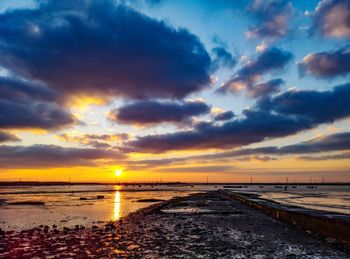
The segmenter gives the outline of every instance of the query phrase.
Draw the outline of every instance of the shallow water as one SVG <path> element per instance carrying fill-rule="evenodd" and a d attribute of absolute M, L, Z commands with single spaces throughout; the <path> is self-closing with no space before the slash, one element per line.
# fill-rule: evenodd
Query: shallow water
<path fill-rule="evenodd" d="M 259 194 L 263 198 L 275 201 L 282 204 L 297 206 L 318 210 L 346 214 L 350 214 L 350 185 L 318 185 L 317 188 L 311 189 L 304 185 L 300 185 L 293 189 L 289 185 L 285 191 L 284 186 L 277 188 L 272 185 L 261 186 L 253 185 L 242 189 L 238 188 L 235 190 Z"/>
<path fill-rule="evenodd" d="M 71 186 L 32 186 L 0 187 L 0 198 L 5 199 L 7 203 L 22 201 L 43 201 L 46 205 L 4 205 L 0 206 L 0 227 L 3 229 L 27 229 L 43 225 L 54 225 L 72 227 L 77 224 L 87 226 L 119 219 L 124 216 L 139 209 L 144 208 L 156 202 L 136 202 L 141 199 L 160 199 L 167 200 L 177 196 L 185 196 L 194 192 L 211 190 L 215 189 L 215 186 L 186 186 L 180 187 L 165 186 L 161 187 L 153 186 L 140 186 L 138 185 L 126 187 L 110 185 L 73 185 Z M 104 199 L 96 199 L 97 195 L 103 195 Z M 80 198 L 85 198 L 88 200 L 80 200 Z"/>
<path fill-rule="evenodd" d="M 5 199 L 7 203 L 21 201 L 43 201 L 46 205 L 0 205 L 0 228 L 7 230 L 14 229 L 18 230 L 31 228 L 41 225 L 54 225 L 71 227 L 77 224 L 87 226 L 118 219 L 130 213 L 155 203 L 153 202 L 136 202 L 140 199 L 161 199 L 166 200 L 178 196 L 185 196 L 192 193 L 204 191 L 221 189 L 224 185 L 211 185 L 157 186 L 137 185 L 125 187 L 114 185 L 59 185 L 55 186 L 16 186 L 0 187 L 0 199 Z M 350 214 L 350 186 L 320 186 L 316 189 L 310 189 L 305 186 L 297 186 L 297 188 L 276 188 L 272 185 L 249 185 L 244 188 L 230 188 L 231 191 L 248 192 L 260 194 L 263 198 L 270 199 L 288 205 L 302 206 L 308 208 L 346 214 Z M 96 195 L 103 195 L 104 199 L 96 199 Z M 80 200 L 83 196 L 86 200 Z"/>

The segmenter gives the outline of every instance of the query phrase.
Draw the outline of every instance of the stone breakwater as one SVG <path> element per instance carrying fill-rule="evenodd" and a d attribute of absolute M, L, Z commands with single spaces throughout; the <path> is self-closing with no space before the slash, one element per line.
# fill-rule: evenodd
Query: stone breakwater
<path fill-rule="evenodd" d="M 343 258 L 347 258 L 346 249 L 335 244 L 327 242 L 320 238 L 316 238 L 290 225 L 272 218 L 239 202 L 217 192 L 208 192 L 172 200 L 154 205 L 132 214 L 116 222 L 111 222 L 105 225 L 98 225 L 88 228 L 77 226 L 72 229 L 43 226 L 36 228 L 19 232 L 7 231 L 0 231 L 0 258 L 199 258 Z"/>

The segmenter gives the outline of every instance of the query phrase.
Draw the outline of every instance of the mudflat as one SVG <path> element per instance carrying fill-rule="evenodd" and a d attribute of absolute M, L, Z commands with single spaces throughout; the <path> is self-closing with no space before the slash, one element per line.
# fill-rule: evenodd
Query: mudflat
<path fill-rule="evenodd" d="M 311 235 L 304 231 L 286 223 L 274 219 L 235 200 L 230 199 L 219 192 L 214 191 L 191 195 L 187 197 L 174 199 L 151 206 L 131 214 L 123 219 L 103 225 L 98 225 L 88 228 L 77 226 L 73 229 L 44 226 L 18 232 L 12 231 L 1 231 L 0 238 L 0 253 L 2 258 L 40 258 L 44 257 L 51 258 L 57 257 L 62 258 L 94 258 L 98 257 L 123 258 L 349 258 L 349 246 Z"/>

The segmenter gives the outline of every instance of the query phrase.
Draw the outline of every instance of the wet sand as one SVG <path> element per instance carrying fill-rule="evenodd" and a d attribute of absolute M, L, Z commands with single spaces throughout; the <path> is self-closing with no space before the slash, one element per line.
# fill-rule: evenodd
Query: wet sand
<path fill-rule="evenodd" d="M 217 192 L 208 192 L 157 204 L 131 214 L 121 220 L 104 225 L 100 224 L 89 228 L 77 225 L 74 229 L 41 226 L 37 228 L 18 232 L 8 231 L 0 233 L 0 258 L 94 258 L 98 257 L 123 258 L 349 258 L 349 246 L 338 244 L 332 240 L 325 240 L 311 235 L 288 224 L 276 220 L 237 201 L 229 199 Z"/>

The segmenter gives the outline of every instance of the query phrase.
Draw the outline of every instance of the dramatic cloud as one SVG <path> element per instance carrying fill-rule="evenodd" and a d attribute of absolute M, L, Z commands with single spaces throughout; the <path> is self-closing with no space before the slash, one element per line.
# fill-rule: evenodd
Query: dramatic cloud
<path fill-rule="evenodd" d="M 212 49 L 212 51 L 214 58 L 212 62 L 212 66 L 213 70 L 216 70 L 221 67 L 232 68 L 234 67 L 237 62 L 230 52 L 228 52 L 225 48 L 221 47 L 216 47 Z"/>
<path fill-rule="evenodd" d="M 52 145 L 15 146 L 4 146 L 0 146 L 0 164 L 1 168 L 44 168 L 84 166 L 96 166 L 96 160 L 113 159 L 119 159 L 125 157 L 116 151 L 93 149 L 68 148 Z"/>
<path fill-rule="evenodd" d="M 39 102 L 35 103 L 25 102 L 13 102 L 6 100 L 0 99 L 0 109 L 1 113 L 0 118 L 0 128 L 30 128 L 51 129 L 55 129 L 73 124 L 75 121 L 71 114 L 70 114 L 55 104 L 49 103 L 43 103 Z"/>
<path fill-rule="evenodd" d="M 239 70 L 238 76 L 246 78 L 254 78 L 260 76 L 265 73 L 273 72 L 277 70 L 283 69 L 284 67 L 293 57 L 291 53 L 275 47 L 273 47 L 265 50 L 259 55 L 255 61 L 252 61 Z"/>
<path fill-rule="evenodd" d="M 20 140 L 16 135 L 3 131 L 0 130 L 0 143 L 7 142 L 11 142 L 20 141 Z"/>
<path fill-rule="evenodd" d="M 214 121 L 225 121 L 230 120 L 236 115 L 231 111 L 226 111 L 218 113 L 214 116 Z"/>
<path fill-rule="evenodd" d="M 320 78 L 332 78 L 338 76 L 344 76 L 350 72 L 350 45 L 333 52 L 323 52 L 310 54 L 304 57 L 303 61 L 299 63 L 299 70 L 302 75 L 308 74 Z"/>
<path fill-rule="evenodd" d="M 280 89 L 284 82 L 282 79 L 278 78 L 279 79 L 273 79 L 263 83 L 256 84 L 254 87 L 255 88 L 248 88 L 248 95 L 249 95 L 254 98 L 264 97 L 265 96 L 280 92 Z"/>
<path fill-rule="evenodd" d="M 273 146 L 254 148 L 249 148 L 236 150 L 214 154 L 201 156 L 198 156 L 197 159 L 211 159 L 228 158 L 232 158 L 242 156 L 257 155 L 261 154 L 276 155 L 299 154 L 313 153 L 330 152 L 335 151 L 350 150 L 350 132 L 344 132 L 342 133 L 338 133 L 315 138 L 310 140 L 295 144 L 281 147 Z"/>
<path fill-rule="evenodd" d="M 265 140 L 269 138 L 281 137 L 293 134 L 302 130 L 308 129 L 313 126 L 310 120 L 306 118 L 296 117 L 291 117 L 264 112 L 256 111 L 246 111 L 244 118 L 229 121 L 221 125 L 206 123 L 199 124 L 194 130 L 186 131 L 181 131 L 173 133 L 161 135 L 153 135 L 142 137 L 128 143 L 135 151 L 155 153 L 159 153 L 172 150 L 193 149 L 206 149 L 215 148 L 224 149 L 241 146 Z"/>
<path fill-rule="evenodd" d="M 226 161 L 236 159 L 243 158 L 243 161 L 252 156 L 265 155 L 278 155 L 278 147 L 274 146 L 268 146 L 264 147 L 252 148 L 237 149 L 231 150 L 233 151 L 218 152 L 210 154 L 194 156 L 188 158 L 196 161 L 200 161 L 204 160 L 208 161 L 212 160 L 217 161 L 221 161 L 225 160 Z"/>
<path fill-rule="evenodd" d="M 314 19 L 314 23 L 312 27 L 312 32 L 317 32 L 324 36 L 328 37 L 341 38 L 350 38 L 350 2 L 347 0 L 322 0 L 317 6 L 315 13 Z"/>
<path fill-rule="evenodd" d="M 275 93 L 283 82 L 281 79 L 275 79 L 265 83 L 256 84 L 261 78 L 264 74 L 278 71 L 284 68 L 291 60 L 293 56 L 290 52 L 282 50 L 274 47 L 266 49 L 260 53 L 256 60 L 249 62 L 244 66 L 228 81 L 220 88 L 220 92 L 230 91 L 234 93 L 240 91 L 245 90 L 249 96 L 255 97 L 259 97 L 264 94 Z"/>
<path fill-rule="evenodd" d="M 350 132 L 345 132 L 343 133 L 338 133 L 315 138 L 301 143 L 287 146 L 285 146 L 279 149 L 279 153 L 289 154 L 304 153 L 314 153 L 332 151 L 346 150 L 350 150 Z"/>
<path fill-rule="evenodd" d="M 258 104 L 258 109 L 267 111 L 271 111 L 288 116 L 299 116 L 311 119 L 314 124 L 326 123 L 330 123 L 338 119 L 341 119 L 350 116 L 350 83 L 341 85 L 335 87 L 331 90 L 322 92 L 310 90 L 291 90 L 272 98 L 267 97 L 261 100 Z"/>
<path fill-rule="evenodd" d="M 204 161 L 226 162 L 235 161 L 244 161 L 257 160 L 267 162 L 265 161 L 277 160 L 278 156 L 298 154 L 317 154 L 327 152 L 350 150 L 350 132 L 343 132 L 319 137 L 306 141 L 295 144 L 280 147 L 274 146 L 270 146 L 254 148 L 237 149 L 230 151 L 202 155 L 171 158 L 152 160 L 148 160 L 128 161 L 128 167 L 135 169 L 146 169 L 163 166 L 188 164 L 190 162 L 202 163 Z M 321 160 L 342 159 L 346 159 L 350 158 L 350 153 L 343 153 L 343 154 L 319 156 L 300 156 L 299 159 L 310 160 Z"/>
<path fill-rule="evenodd" d="M 59 105 L 56 101 L 55 92 L 43 86 L 43 85 L 17 79 L 5 77 L 0 77 L 0 128 L 30 128 L 51 129 L 55 129 L 71 125 L 77 122 L 73 115 Z"/>
<path fill-rule="evenodd" d="M 200 123 L 192 130 L 160 135 L 152 135 L 141 137 L 128 143 L 135 151 L 157 153 L 173 150 L 218 148 L 223 149 L 242 146 L 263 141 L 267 139 L 292 135 L 301 131 L 313 128 L 322 123 L 330 123 L 338 119 L 350 117 L 350 84 L 337 86 L 331 91 L 318 92 L 316 91 L 289 91 L 272 98 L 265 98 L 259 102 L 253 109 L 244 111 L 244 117 L 229 121 L 220 125 L 213 123 Z"/>
<path fill-rule="evenodd" d="M 125 160 L 125 165 L 128 171 L 129 170 L 149 170 L 149 169 L 163 166 L 174 165 L 183 165 L 189 159 L 185 158 L 166 158 L 162 159 L 156 159 L 136 160 Z"/>
<path fill-rule="evenodd" d="M 335 160 L 350 159 L 350 152 L 346 152 L 348 153 L 344 153 L 332 155 L 316 156 L 300 156 L 299 158 L 300 160 L 313 161 L 320 161 L 331 160 Z"/>
<path fill-rule="evenodd" d="M 275 38 L 280 38 L 286 36 L 290 30 L 287 23 L 291 20 L 293 12 L 293 7 L 290 1 L 284 0 L 253 0 L 248 10 L 249 12 L 254 18 L 256 22 L 256 25 L 251 27 L 247 33 L 248 38 L 254 37 L 259 38 L 264 38 L 268 39 Z"/>
<path fill-rule="evenodd" d="M 202 101 L 176 102 L 163 102 L 151 100 L 146 101 L 141 101 L 128 104 L 117 109 L 111 112 L 109 116 L 110 119 L 116 122 L 126 124 L 132 124 L 143 125 L 166 122 L 181 123 L 189 122 L 193 116 L 197 116 L 205 114 L 210 112 L 210 107 Z"/>
<path fill-rule="evenodd" d="M 66 0 L 58 1 L 50 0 L 39 3 L 37 8 L 25 9 L 18 9 L 0 14 L 0 50 L 1 58 L 0 65 L 28 79 L 40 81 L 66 94 L 94 95 L 107 97 L 114 96 L 121 96 L 133 98 L 181 98 L 210 84 L 210 76 L 211 60 L 204 47 L 197 37 L 184 29 L 176 29 L 164 22 L 155 20 L 127 7 L 114 4 L 112 0 L 94 1 L 85 0 L 71 1 Z"/>
<path fill-rule="evenodd" d="M 209 173 L 226 172 L 228 173 L 233 171 L 237 167 L 226 165 L 228 166 L 203 166 L 183 167 L 166 168 L 162 168 L 152 171 L 167 173 Z"/>
<path fill-rule="evenodd" d="M 34 99 L 40 101 L 45 101 L 49 102 L 50 101 L 54 102 L 55 101 L 59 101 L 58 93 L 47 87 L 41 83 L 28 81 L 21 79 L 13 77 L 9 77 L 1 76 L 0 79 L 0 98 L 10 100 L 8 99 L 19 101 L 25 101 L 29 98 Z"/>
<path fill-rule="evenodd" d="M 129 139 L 129 135 L 125 133 L 115 134 L 89 134 L 75 135 L 71 135 L 66 133 L 64 134 L 57 135 L 59 139 L 70 143 L 74 142 L 86 146 L 91 146 L 97 148 L 110 148 L 112 143 L 115 144 L 119 144 Z"/>

